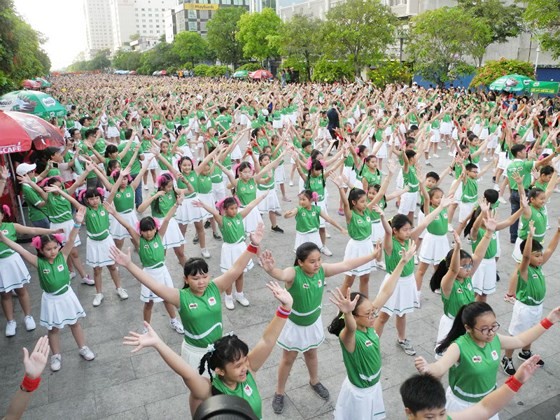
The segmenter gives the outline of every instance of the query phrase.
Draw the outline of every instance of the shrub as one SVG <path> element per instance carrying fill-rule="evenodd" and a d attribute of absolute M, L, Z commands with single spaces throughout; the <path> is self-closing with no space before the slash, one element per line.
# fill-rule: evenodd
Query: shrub
<path fill-rule="evenodd" d="M 533 78 L 534 76 L 534 67 L 532 63 L 518 60 L 501 58 L 500 60 L 495 60 L 489 61 L 483 66 L 477 69 L 475 77 L 471 81 L 470 87 L 476 87 L 487 86 L 500 77 L 510 74 L 518 74 L 527 76 Z"/>
<path fill-rule="evenodd" d="M 354 79 L 354 68 L 351 62 L 338 60 L 330 60 L 322 57 L 314 66 L 312 79 L 314 82 L 331 83 L 344 80 L 353 81 Z"/>
<path fill-rule="evenodd" d="M 412 74 L 406 64 L 401 63 L 397 61 L 386 61 L 381 63 L 380 63 L 378 67 L 369 71 L 368 76 L 373 85 L 379 88 L 383 89 L 387 84 L 398 83 L 410 84 L 412 78 Z"/>

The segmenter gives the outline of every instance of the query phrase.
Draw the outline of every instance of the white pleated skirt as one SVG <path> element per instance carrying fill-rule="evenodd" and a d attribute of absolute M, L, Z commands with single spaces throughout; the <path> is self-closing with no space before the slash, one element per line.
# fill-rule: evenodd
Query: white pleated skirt
<path fill-rule="evenodd" d="M 86 316 L 85 312 L 71 286 L 68 286 L 68 291 L 61 295 L 54 295 L 49 293 L 43 292 L 41 302 L 40 325 L 45 327 L 49 330 L 56 328 L 60 329 L 67 325 L 74 325 L 81 318 Z"/>
<path fill-rule="evenodd" d="M 367 255 L 372 255 L 373 251 L 373 244 L 370 237 L 359 241 L 351 238 L 348 242 L 346 246 L 344 257 L 344 261 L 355 258 L 361 257 Z M 363 275 L 368 274 L 373 270 L 373 265 L 372 261 L 368 261 L 368 262 L 349 271 L 345 272 L 346 275 L 351 276 L 359 276 Z"/>
<path fill-rule="evenodd" d="M 494 257 L 493 258 L 487 259 L 484 258 L 475 272 L 472 276 L 472 285 L 475 292 L 480 295 L 487 295 L 495 293 L 496 289 L 496 274 L 497 270 L 496 261 Z"/>
<path fill-rule="evenodd" d="M 69 236 L 74 226 L 74 220 L 70 220 L 60 223 L 55 223 L 51 222 L 50 224 L 50 228 L 53 229 L 63 229 L 63 231 L 65 238 L 63 242 L 63 246 L 64 244 L 65 246 L 66 240 Z M 76 247 L 81 245 L 81 241 L 80 239 L 79 232 L 74 241 L 74 246 Z"/>
<path fill-rule="evenodd" d="M 211 207 L 215 207 L 214 195 L 211 191 L 210 193 L 198 193 L 197 195 L 199 200 L 207 205 L 207 206 Z M 212 218 L 213 216 L 207 210 L 203 208 L 199 208 L 201 217 L 201 221 L 204 221 Z"/>
<path fill-rule="evenodd" d="M 182 203 L 178 208 L 176 212 L 175 218 L 178 223 L 182 225 L 186 225 L 203 220 L 203 215 L 202 211 L 207 213 L 204 209 L 197 207 L 193 206 L 193 201 L 201 199 L 200 195 L 196 195 L 195 197 L 189 198 L 185 198 Z M 212 203 L 213 206 L 213 200 Z"/>
<path fill-rule="evenodd" d="M 113 239 L 110 234 L 108 237 L 100 241 L 94 240 L 88 237 L 86 244 L 86 264 L 92 267 L 100 267 L 109 266 L 115 264 L 115 261 L 111 258 L 110 253 L 110 248 L 115 245 Z"/>
<path fill-rule="evenodd" d="M 247 248 L 247 244 L 244 241 L 233 244 L 223 242 L 222 246 L 220 260 L 220 268 L 222 273 L 227 272 L 234 264 L 241 255 Z M 252 269 L 254 265 L 252 258 L 248 263 L 243 272 L 246 272 Z"/>
<path fill-rule="evenodd" d="M 201 348 L 193 346 L 189 344 L 183 339 L 181 349 L 181 356 L 186 363 L 194 369 L 198 374 L 200 362 L 202 358 L 207 352 L 207 348 Z M 209 378 L 209 375 L 207 369 L 201 376 Z"/>
<path fill-rule="evenodd" d="M 446 392 L 446 408 L 448 413 L 460 412 L 476 404 L 474 403 L 467 402 L 460 399 L 452 392 L 450 387 L 448 385 Z M 489 420 L 499 420 L 499 415 L 497 414 L 489 418 Z"/>
<path fill-rule="evenodd" d="M 173 282 L 167 267 L 164 264 L 162 267 L 152 268 L 143 268 L 143 271 L 151 276 L 155 281 L 168 287 L 172 288 L 174 287 Z M 140 299 L 143 302 L 148 302 L 152 301 L 156 303 L 163 302 L 163 299 L 158 296 L 148 288 L 145 285 L 141 284 Z"/>
<path fill-rule="evenodd" d="M 432 265 L 438 265 L 447 255 L 450 249 L 449 242 L 446 235 L 435 235 L 427 231 L 426 231 L 423 239 L 418 257 L 419 261 Z"/>
<path fill-rule="evenodd" d="M 319 347 L 325 339 L 322 321 L 322 317 L 320 316 L 312 325 L 306 326 L 298 326 L 289 319 L 287 321 L 277 341 L 278 346 L 286 350 L 291 351 L 305 352 L 311 349 Z"/>
<path fill-rule="evenodd" d="M 6 293 L 16 289 L 22 288 L 24 285 L 29 283 L 31 278 L 30 274 L 24 262 L 19 254 L 14 253 L 5 258 L 0 258 L 0 293 Z"/>
<path fill-rule="evenodd" d="M 273 190 L 268 190 L 268 194 L 266 198 L 258 204 L 258 209 L 261 213 L 281 211 L 281 206 L 276 192 L 273 188 Z M 266 192 L 261 190 L 257 190 L 257 197 L 261 196 Z"/>
<path fill-rule="evenodd" d="M 318 231 L 308 232 L 306 233 L 296 232 L 295 242 L 293 251 L 296 252 L 297 248 L 302 244 L 307 242 L 311 242 L 317 245 L 320 249 L 324 246 L 321 240 L 320 235 Z"/>
<path fill-rule="evenodd" d="M 119 240 L 127 238 L 130 238 L 130 235 L 126 228 L 117 221 L 117 219 L 110 215 L 110 226 L 109 230 L 112 237 Z M 119 213 L 121 217 L 125 219 L 128 224 L 134 228 L 138 222 L 138 218 L 134 210 L 127 213 Z"/>
<path fill-rule="evenodd" d="M 449 333 L 452 327 L 454 320 L 454 318 L 452 318 L 445 314 L 443 314 L 440 319 L 436 341 L 436 347 Z"/>
<path fill-rule="evenodd" d="M 342 385 L 336 404 L 334 415 L 335 420 L 353 420 L 357 419 L 364 420 L 378 420 L 386 418 L 385 409 L 383 400 L 382 389 L 380 382 L 368 388 L 359 388 L 350 383 L 347 376 Z"/>
<path fill-rule="evenodd" d="M 414 311 L 415 305 L 418 303 L 417 290 L 414 274 L 404 277 L 400 277 L 393 293 L 381 310 L 385 313 L 391 316 L 394 315 L 401 316 Z M 383 285 L 388 279 L 390 276 L 389 272 L 385 276 L 380 288 L 381 289 Z"/>
<path fill-rule="evenodd" d="M 263 222 L 263 220 L 259 210 L 257 207 L 254 207 L 243 219 L 244 228 L 246 233 L 251 233 L 256 231 L 258 224 Z"/>
<path fill-rule="evenodd" d="M 165 249 L 180 247 L 185 244 L 185 239 L 179 227 L 177 220 L 173 216 L 169 221 L 167 229 L 163 238 L 162 239 L 163 245 Z M 164 219 L 157 219 L 160 226 Z"/>

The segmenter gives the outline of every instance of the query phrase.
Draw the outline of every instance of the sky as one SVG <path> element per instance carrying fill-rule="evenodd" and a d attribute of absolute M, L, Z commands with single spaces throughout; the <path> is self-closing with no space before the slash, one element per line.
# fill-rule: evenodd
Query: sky
<path fill-rule="evenodd" d="M 79 53 L 86 50 L 87 46 L 86 42 L 85 21 L 81 0 L 14 0 L 15 8 L 19 15 L 35 29 L 47 37 L 48 41 L 42 46 L 52 61 L 52 70 L 62 69 L 70 64 L 75 60 Z"/>

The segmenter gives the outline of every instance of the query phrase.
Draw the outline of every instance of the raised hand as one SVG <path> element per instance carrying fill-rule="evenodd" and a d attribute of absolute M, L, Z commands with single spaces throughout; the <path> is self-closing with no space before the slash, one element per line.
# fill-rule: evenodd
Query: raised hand
<path fill-rule="evenodd" d="M 534 221 L 532 220 L 530 220 L 528 226 L 528 235 L 534 237 L 536 228 L 535 229 Z"/>
<path fill-rule="evenodd" d="M 412 259 L 416 252 L 416 243 L 412 241 L 411 242 L 408 249 L 402 254 L 402 259 L 407 263 Z"/>
<path fill-rule="evenodd" d="M 441 206 L 444 208 L 446 208 L 453 203 L 453 198 L 449 197 L 443 197 L 440 203 L 440 207 Z"/>
<path fill-rule="evenodd" d="M 6 166 L 0 166 L 0 179 L 7 180 L 9 177 L 9 172 Z"/>
<path fill-rule="evenodd" d="M 340 311 L 344 314 L 348 314 L 352 312 L 355 308 L 359 299 L 358 293 L 353 300 L 350 298 L 351 292 L 349 287 L 347 290 L 346 296 L 343 295 L 340 289 L 338 287 L 333 291 L 331 291 L 331 295 L 329 298 L 330 301 L 337 306 Z"/>
<path fill-rule="evenodd" d="M 131 263 L 131 248 L 129 247 L 126 254 L 115 246 L 111 246 L 110 251 L 110 257 L 118 264 L 124 266 L 126 266 Z"/>
<path fill-rule="evenodd" d="M 270 250 L 264 250 L 266 251 L 262 252 L 259 258 L 261 264 L 264 270 L 268 272 L 269 271 L 273 270 L 275 267 L 275 260 Z M 0 235 L 2 234 L 0 230 Z M 0 238 L 1 240 L 1 235 Z"/>
<path fill-rule="evenodd" d="M 424 357 L 423 357 L 419 356 L 421 357 L 416 357 L 414 362 L 415 364 L 415 366 L 418 372 L 422 374 L 424 373 L 428 373 L 428 364 Z"/>
<path fill-rule="evenodd" d="M 133 353 L 137 352 L 142 349 L 149 347 L 153 347 L 158 344 L 161 340 L 155 331 L 148 322 L 144 321 L 144 326 L 148 331 L 144 334 L 140 334 L 136 332 L 130 331 L 128 336 L 125 336 L 124 339 L 123 344 L 129 346 L 135 346 L 131 351 Z"/>
<path fill-rule="evenodd" d="M 533 355 L 519 366 L 514 376 L 517 380 L 523 384 L 529 380 L 533 375 L 534 373 L 539 367 L 537 363 L 541 360 L 540 355 Z"/>
<path fill-rule="evenodd" d="M 250 234 L 250 239 L 252 244 L 256 246 L 258 246 L 261 242 L 264 236 L 264 223 L 260 222 L 257 226 L 256 230 Z"/>
<path fill-rule="evenodd" d="M 551 311 L 547 316 L 548 320 L 554 324 L 558 322 L 560 319 L 560 307 L 557 307 Z"/>
<path fill-rule="evenodd" d="M 459 248 L 461 247 L 461 239 L 459 234 L 455 231 L 453 231 L 453 235 L 455 243 L 455 246 Z"/>
<path fill-rule="evenodd" d="M 289 292 L 276 281 L 271 281 L 265 285 L 272 291 L 273 295 L 282 305 L 286 309 L 292 309 L 293 299 Z"/>
<path fill-rule="evenodd" d="M 48 336 L 41 336 L 37 342 L 33 351 L 30 355 L 26 347 L 23 348 L 23 352 L 24 356 L 23 361 L 26 376 L 27 376 L 31 379 L 35 379 L 41 376 L 48 360 L 49 350 L 50 350 Z"/>
<path fill-rule="evenodd" d="M 84 206 L 80 206 L 80 207 L 76 213 L 75 216 L 75 220 L 77 224 L 82 224 L 85 218 L 86 212 L 86 207 Z"/>

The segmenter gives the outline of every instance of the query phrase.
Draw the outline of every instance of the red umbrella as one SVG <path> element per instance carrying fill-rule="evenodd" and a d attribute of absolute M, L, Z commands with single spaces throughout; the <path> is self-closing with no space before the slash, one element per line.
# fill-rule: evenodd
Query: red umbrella
<path fill-rule="evenodd" d="M 0 154 L 5 154 L 29 151 L 33 143 L 35 150 L 42 150 L 49 146 L 64 147 L 64 139 L 61 131 L 46 121 L 32 114 L 9 111 L 8 112 L 0 111 Z"/>
<path fill-rule="evenodd" d="M 27 79 L 22 82 L 22 86 L 25 88 L 30 89 L 40 89 L 41 87 L 41 83 L 37 81 Z"/>
<path fill-rule="evenodd" d="M 256 80 L 266 79 L 270 79 L 274 77 L 269 71 L 262 69 L 249 73 L 249 77 Z"/>

